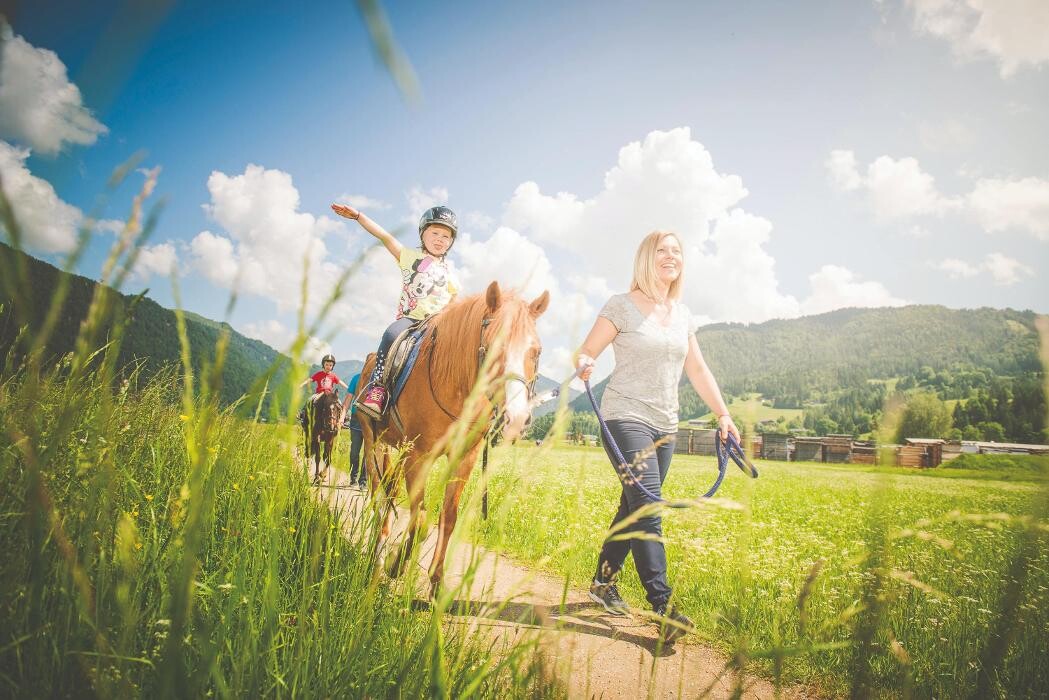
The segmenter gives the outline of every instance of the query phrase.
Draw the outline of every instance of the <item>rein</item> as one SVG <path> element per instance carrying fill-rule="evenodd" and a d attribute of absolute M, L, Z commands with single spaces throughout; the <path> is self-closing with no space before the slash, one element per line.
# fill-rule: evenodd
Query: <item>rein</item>
<path fill-rule="evenodd" d="M 503 416 L 494 405 L 483 437 L 484 445 L 481 464 L 482 481 L 486 481 L 486 477 L 489 450 L 495 441 L 493 434 L 497 431 Z M 451 421 L 458 420 L 459 416 L 455 415 L 442 404 L 435 391 L 432 373 L 434 353 L 437 341 L 437 329 L 435 325 L 430 332 L 430 345 L 427 366 L 427 377 L 432 400 Z M 538 376 L 538 355 L 536 361 L 536 371 L 531 382 L 522 375 L 517 373 L 503 375 L 504 385 L 512 381 L 519 381 L 524 385 L 530 403 L 535 394 L 534 389 Z M 484 365 L 488 350 L 484 335 L 486 329 L 492 322 L 491 317 L 486 316 L 481 320 L 478 347 L 478 374 Z M 482 518 L 486 520 L 488 515 L 488 493 L 486 485 L 482 495 Z"/>
<path fill-rule="evenodd" d="M 688 504 L 672 503 L 653 493 L 645 487 L 623 455 L 613 437 L 595 399 L 589 381 L 583 382 L 588 398 L 597 416 L 603 437 L 619 464 L 614 466 L 629 478 L 632 484 L 638 488 L 650 501 L 667 504 L 671 507 L 688 507 Z M 729 432 L 725 443 L 716 436 L 714 441 L 719 473 L 713 485 L 699 498 L 710 498 L 715 494 L 724 479 L 729 458 L 744 472 L 753 478 L 758 478 L 758 471 L 746 456 L 735 436 Z"/>

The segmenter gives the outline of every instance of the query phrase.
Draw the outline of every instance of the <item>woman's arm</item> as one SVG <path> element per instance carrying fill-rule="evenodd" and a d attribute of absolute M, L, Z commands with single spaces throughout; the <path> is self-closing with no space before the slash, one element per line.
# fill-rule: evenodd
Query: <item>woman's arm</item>
<path fill-rule="evenodd" d="M 332 204 L 331 208 L 336 214 L 356 221 L 369 233 L 378 239 L 399 263 L 403 245 L 381 226 L 359 210 L 348 205 Z"/>
<path fill-rule="evenodd" d="M 700 350 L 695 335 L 690 335 L 689 340 L 689 345 L 684 367 L 686 375 L 698 395 L 715 414 L 718 418 L 719 429 L 722 440 L 726 439 L 728 433 L 732 433 L 738 441 L 742 440 L 738 429 L 733 422 L 716 381 L 704 359 Z"/>
<path fill-rule="evenodd" d="M 579 377 L 585 381 L 589 381 L 595 360 L 607 347 L 614 339 L 618 333 L 616 326 L 609 320 L 602 316 L 597 318 L 594 325 L 576 354 L 575 364 L 579 371 Z"/>

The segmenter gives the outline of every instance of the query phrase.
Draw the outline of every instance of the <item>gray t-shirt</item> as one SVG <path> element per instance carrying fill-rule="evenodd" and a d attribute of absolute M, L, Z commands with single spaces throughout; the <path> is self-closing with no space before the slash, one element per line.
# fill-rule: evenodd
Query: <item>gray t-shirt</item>
<path fill-rule="evenodd" d="M 640 421 L 660 431 L 676 432 L 678 423 L 678 387 L 688 349 L 688 338 L 697 331 L 691 315 L 685 304 L 675 303 L 667 327 L 645 317 L 627 294 L 620 294 L 610 298 L 598 315 L 611 321 L 619 331 L 612 343 L 615 359 L 615 366 L 601 400 L 601 410 L 606 419 L 626 419 Z"/>

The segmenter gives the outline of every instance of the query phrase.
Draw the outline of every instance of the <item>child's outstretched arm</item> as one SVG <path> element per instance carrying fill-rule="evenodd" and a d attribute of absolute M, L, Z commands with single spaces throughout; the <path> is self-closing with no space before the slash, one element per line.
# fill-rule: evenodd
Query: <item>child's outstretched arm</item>
<path fill-rule="evenodd" d="M 381 241 L 394 258 L 399 262 L 403 247 L 401 243 L 381 226 L 359 210 L 351 206 L 332 203 L 331 208 L 336 214 L 356 221 L 369 233 Z"/>

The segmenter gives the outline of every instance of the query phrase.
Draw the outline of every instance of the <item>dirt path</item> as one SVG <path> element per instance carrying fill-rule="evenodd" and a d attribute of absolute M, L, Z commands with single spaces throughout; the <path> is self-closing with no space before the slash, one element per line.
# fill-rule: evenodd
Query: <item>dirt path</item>
<path fill-rule="evenodd" d="M 776 692 L 770 681 L 750 676 L 741 678 L 726 669 L 727 658 L 706 646 L 681 642 L 668 649 L 657 649 L 655 624 L 638 615 L 627 617 L 611 615 L 590 600 L 584 591 L 565 587 L 564 581 L 526 568 L 482 548 L 453 541 L 447 557 L 445 581 L 450 590 L 457 590 L 471 566 L 474 572 L 467 592 L 465 586 L 448 610 L 448 622 L 487 632 L 495 643 L 537 638 L 556 677 L 567 687 L 571 698 L 731 698 L 742 680 L 742 698 L 775 698 Z M 347 536 L 355 536 L 366 497 L 360 490 L 350 488 L 347 475 L 333 468 L 327 487 L 317 488 L 318 498 L 342 516 Z M 420 566 L 428 565 L 433 542 L 433 532 L 417 553 Z M 780 698 L 815 698 L 804 688 L 782 688 Z M 398 520 L 394 538 L 404 529 L 405 522 Z M 419 584 L 427 583 L 423 574 Z"/>

